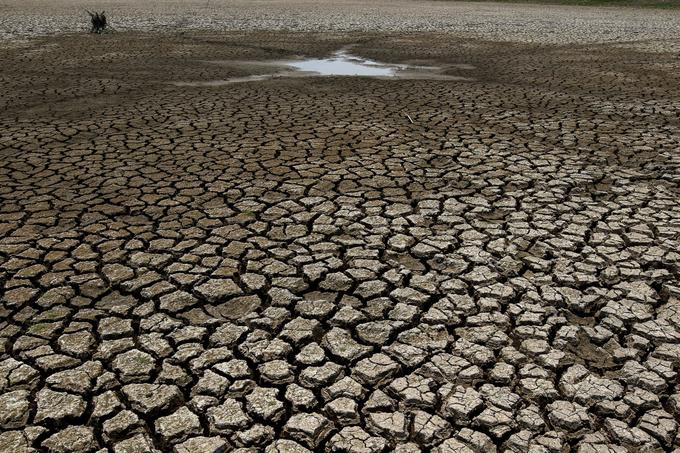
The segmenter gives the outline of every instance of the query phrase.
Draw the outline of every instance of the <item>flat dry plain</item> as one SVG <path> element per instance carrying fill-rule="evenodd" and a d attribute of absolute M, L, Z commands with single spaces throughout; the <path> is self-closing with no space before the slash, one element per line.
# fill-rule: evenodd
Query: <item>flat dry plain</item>
<path fill-rule="evenodd" d="M 348 2 L 199 3 L 226 16 L 190 16 L 196 2 L 151 14 L 160 3 L 104 5 L 118 32 L 99 36 L 84 34 L 83 4 L 3 3 L 6 32 L 0 51 L 0 452 L 337 452 L 679 452 L 680 372 L 680 97 L 677 11 L 381 1 L 342 10 Z M 231 61 L 283 59 L 296 55 L 325 56 L 350 43 L 355 54 L 379 60 L 434 65 L 469 80 L 389 80 L 349 77 L 297 78 L 214 86 L 175 86 L 174 82 L 210 81 L 245 75 L 252 69 Z M 156 21 L 187 26 L 154 31 Z"/>

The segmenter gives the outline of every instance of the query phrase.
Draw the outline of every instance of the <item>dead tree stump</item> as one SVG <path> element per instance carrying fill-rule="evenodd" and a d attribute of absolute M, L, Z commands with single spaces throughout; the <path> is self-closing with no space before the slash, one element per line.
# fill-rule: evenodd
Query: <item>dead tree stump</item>
<path fill-rule="evenodd" d="M 91 20 L 91 26 L 90 33 L 94 33 L 101 34 L 106 30 L 107 26 L 107 21 L 104 10 L 100 13 L 87 11 L 90 16 Z"/>

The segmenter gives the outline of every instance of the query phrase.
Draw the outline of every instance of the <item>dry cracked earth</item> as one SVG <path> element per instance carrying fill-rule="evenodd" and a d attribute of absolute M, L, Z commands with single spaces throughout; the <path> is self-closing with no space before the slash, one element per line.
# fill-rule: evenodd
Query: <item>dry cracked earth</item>
<path fill-rule="evenodd" d="M 680 128 L 677 54 L 667 52 L 648 53 L 614 45 L 530 45 L 465 39 L 443 34 L 188 33 L 165 35 L 127 32 L 101 36 L 63 35 L 0 47 L 0 115 L 0 452 L 353 452 L 679 452 L 680 369 Z M 246 74 L 248 69 L 228 60 L 280 59 L 298 54 L 324 56 L 349 43 L 359 55 L 383 61 L 429 63 L 471 80 L 385 80 L 345 77 L 285 79 L 211 87 L 177 87 L 172 82 L 208 81 Z"/>

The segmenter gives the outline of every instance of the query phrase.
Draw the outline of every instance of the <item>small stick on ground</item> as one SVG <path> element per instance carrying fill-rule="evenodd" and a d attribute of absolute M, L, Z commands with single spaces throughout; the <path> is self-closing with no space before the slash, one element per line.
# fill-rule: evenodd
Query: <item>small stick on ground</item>
<path fill-rule="evenodd" d="M 406 117 L 407 117 L 411 124 L 414 124 L 414 122 L 410 116 L 409 114 L 405 113 Z"/>

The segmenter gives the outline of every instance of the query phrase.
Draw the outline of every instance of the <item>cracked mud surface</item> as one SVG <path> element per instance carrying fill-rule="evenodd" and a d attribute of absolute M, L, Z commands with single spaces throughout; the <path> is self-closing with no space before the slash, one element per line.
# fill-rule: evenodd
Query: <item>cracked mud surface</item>
<path fill-rule="evenodd" d="M 0 5 L 0 39 L 69 32 L 86 32 L 89 27 L 85 9 L 106 10 L 110 24 L 120 31 L 143 31 L 213 30 L 327 32 L 441 32 L 454 33 L 458 36 L 495 40 L 539 43 L 632 42 L 673 39 L 676 52 L 678 50 L 676 38 L 680 32 L 680 10 L 656 10 L 649 8 L 581 7 L 548 5 L 428 0 L 270 0 L 149 0 L 142 1 L 100 0 L 4 0 Z M 668 49 L 670 42 L 665 42 L 658 50 Z"/>
<path fill-rule="evenodd" d="M 572 451 L 589 452 L 672 451 L 678 447 L 680 340 L 678 58 L 672 53 L 649 54 L 610 46 L 539 46 L 460 40 L 444 35 L 314 35 L 275 33 L 194 34 L 178 37 L 122 33 L 96 37 L 60 37 L 2 49 L 0 114 L 0 452 L 48 451 L 179 452 L 409 452 Z M 463 81 L 303 78 L 213 87 L 176 87 L 172 83 L 247 75 L 242 67 L 201 63 L 218 60 L 279 59 L 298 54 L 323 56 L 354 42 L 356 53 L 375 60 L 450 65 L 449 73 L 474 79 Z"/>

